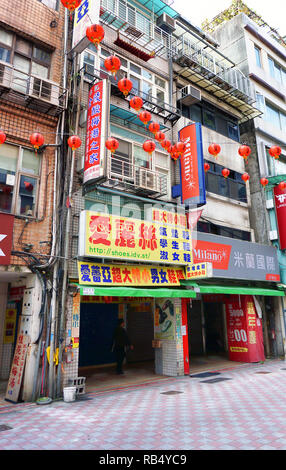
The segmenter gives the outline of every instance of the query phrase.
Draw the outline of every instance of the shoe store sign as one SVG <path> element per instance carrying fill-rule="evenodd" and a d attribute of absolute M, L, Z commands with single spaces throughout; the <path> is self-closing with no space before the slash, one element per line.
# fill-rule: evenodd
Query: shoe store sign
<path fill-rule="evenodd" d="M 79 257 L 84 257 L 106 259 L 116 259 L 141 262 L 144 263 L 156 263 L 168 265 L 179 265 L 184 266 L 192 263 L 191 235 L 191 231 L 179 223 L 168 223 L 161 220 L 157 221 L 143 220 L 123 217 L 96 212 L 88 211 L 82 211 L 80 215 L 79 250 Z"/>

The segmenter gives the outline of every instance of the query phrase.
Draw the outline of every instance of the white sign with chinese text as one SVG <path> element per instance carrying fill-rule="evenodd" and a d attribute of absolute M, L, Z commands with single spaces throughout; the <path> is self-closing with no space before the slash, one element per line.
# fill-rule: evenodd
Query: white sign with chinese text
<path fill-rule="evenodd" d="M 73 32 L 72 45 L 72 50 L 80 53 L 88 46 L 89 42 L 86 36 L 86 28 L 91 25 L 99 23 L 99 19 L 100 1 L 92 0 L 82 0 L 82 1 L 79 7 L 75 9 L 74 18 Z"/>

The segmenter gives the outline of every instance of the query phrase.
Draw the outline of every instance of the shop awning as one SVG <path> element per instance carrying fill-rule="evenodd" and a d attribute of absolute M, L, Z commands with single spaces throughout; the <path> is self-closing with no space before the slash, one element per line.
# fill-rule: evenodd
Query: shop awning
<path fill-rule="evenodd" d="M 215 285 L 201 285 L 193 282 L 185 281 L 181 281 L 181 283 L 189 287 L 193 287 L 195 292 L 203 294 L 226 294 L 247 295 L 251 295 L 274 296 L 285 296 L 285 294 L 282 290 L 266 288 L 258 287 L 237 286 Z"/>
<path fill-rule="evenodd" d="M 127 287 L 108 287 L 92 286 L 88 287 L 83 285 L 76 284 L 80 289 L 80 295 L 95 296 L 133 297 L 167 298 L 196 298 L 196 292 L 193 290 L 179 289 L 175 289 L 159 288 L 155 289 Z"/>

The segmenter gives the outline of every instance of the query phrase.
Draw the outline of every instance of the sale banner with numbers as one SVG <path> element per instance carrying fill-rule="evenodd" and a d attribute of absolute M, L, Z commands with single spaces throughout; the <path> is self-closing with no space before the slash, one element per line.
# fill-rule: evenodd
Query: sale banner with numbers
<path fill-rule="evenodd" d="M 265 361 L 262 327 L 262 323 L 256 312 L 254 301 L 252 295 L 246 296 L 232 296 L 225 302 L 226 308 L 227 327 L 228 339 L 229 359 L 234 361 L 251 363 L 252 362 Z"/>

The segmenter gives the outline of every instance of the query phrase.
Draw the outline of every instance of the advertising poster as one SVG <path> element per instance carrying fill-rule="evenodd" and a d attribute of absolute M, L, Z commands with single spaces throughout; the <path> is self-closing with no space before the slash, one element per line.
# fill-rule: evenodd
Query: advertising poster
<path fill-rule="evenodd" d="M 285 250 L 286 248 L 286 193 L 286 189 L 280 189 L 278 185 L 274 189 L 274 194 L 276 214 L 277 222 L 279 237 L 279 241 L 281 250 Z"/>
<path fill-rule="evenodd" d="M 261 320 L 258 316 L 255 308 L 255 304 L 252 296 L 231 296 L 226 302 L 227 331 L 228 335 L 229 360 L 249 363 L 263 361 L 265 360 L 264 352 L 262 326 Z"/>
<path fill-rule="evenodd" d="M 155 340 L 171 339 L 175 339 L 175 325 L 176 321 L 175 312 L 175 308 L 172 300 L 168 299 L 156 299 L 155 308 L 155 327 L 154 336 Z"/>

